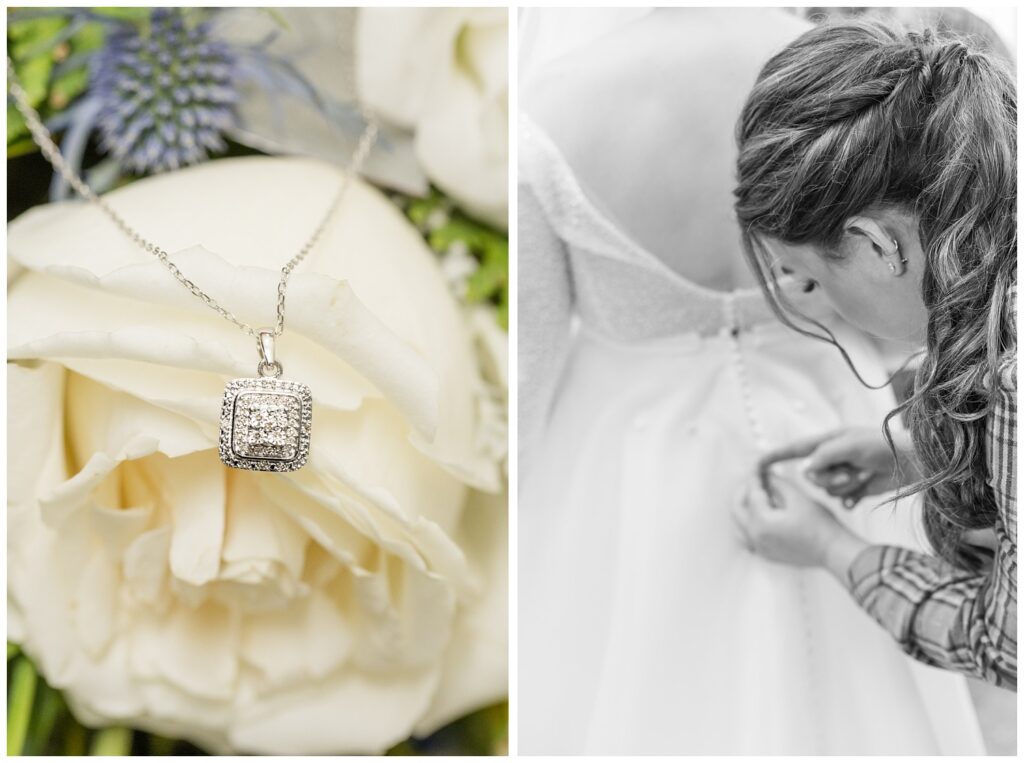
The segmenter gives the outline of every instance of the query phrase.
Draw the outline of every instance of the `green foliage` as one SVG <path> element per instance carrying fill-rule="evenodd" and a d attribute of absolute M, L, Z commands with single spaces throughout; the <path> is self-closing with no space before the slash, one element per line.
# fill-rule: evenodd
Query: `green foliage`
<path fill-rule="evenodd" d="M 112 727 L 99 730 L 93 737 L 89 750 L 89 756 L 127 756 L 131 754 L 132 732 L 128 729 L 117 727 Z"/>
<path fill-rule="evenodd" d="M 59 18 L 48 17 L 21 21 L 11 21 L 8 26 L 8 50 L 18 78 L 30 104 L 37 109 L 42 108 L 47 94 L 50 74 L 55 63 L 51 54 L 36 52 L 42 47 L 40 43 L 56 37 L 66 22 Z M 22 117 L 12 105 L 8 104 L 7 139 L 8 145 L 28 135 L 28 130 Z"/>
<path fill-rule="evenodd" d="M 21 754 L 24 749 L 29 730 L 38 682 L 38 676 L 32 663 L 23 657 L 17 657 L 9 668 L 7 722 L 7 752 L 8 756 Z"/>
<path fill-rule="evenodd" d="M 499 756 L 507 754 L 508 723 L 508 705 L 506 701 L 483 709 L 457 720 L 424 739 L 412 739 L 404 741 L 387 752 L 387 756 L 427 755 L 462 756 Z"/>
<path fill-rule="evenodd" d="M 95 7 L 90 10 L 97 15 L 117 20 L 142 22 L 149 19 L 151 12 L 150 7 Z"/>
<path fill-rule="evenodd" d="M 509 310 L 509 261 L 508 240 L 506 235 L 482 223 L 476 221 L 453 208 L 450 201 L 437 191 L 433 191 L 426 199 L 405 199 L 399 196 L 399 203 L 404 204 L 407 217 L 424 232 L 427 242 L 434 251 L 443 254 L 456 245 L 465 246 L 478 262 L 478 268 L 468 277 L 465 299 L 469 304 L 491 304 L 495 307 L 500 325 L 507 331 Z"/>
<path fill-rule="evenodd" d="M 67 16 L 24 14 L 14 11 L 8 14 L 8 52 L 19 80 L 32 106 L 39 111 L 44 120 L 68 107 L 77 96 L 84 92 L 88 84 L 88 69 L 80 55 L 96 49 L 103 43 L 103 25 L 96 21 L 73 24 Z M 36 150 L 22 116 L 11 104 L 7 105 L 7 157 L 13 158 Z M 144 9 L 125 9 L 137 12 Z"/>

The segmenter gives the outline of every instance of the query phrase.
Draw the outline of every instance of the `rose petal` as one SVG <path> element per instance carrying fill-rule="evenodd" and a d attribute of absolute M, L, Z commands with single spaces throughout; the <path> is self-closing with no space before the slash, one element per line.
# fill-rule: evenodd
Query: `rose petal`
<path fill-rule="evenodd" d="M 301 273 L 294 275 L 289 288 L 289 327 L 334 350 L 349 350 L 357 370 L 400 404 L 413 406 L 406 415 L 429 439 L 437 413 L 431 387 L 437 381 L 417 369 L 417 363 L 437 368 L 452 346 L 469 345 L 452 339 L 466 333 L 432 254 L 427 250 L 416 230 L 380 194 L 357 183 Z M 200 166 L 133 184 L 129 195 L 120 190 L 107 196 L 123 215 L 152 218 L 150 210 L 171 204 L 189 219 L 189 232 L 205 241 L 202 250 L 181 238 L 181 226 L 160 226 L 150 234 L 159 239 L 185 273 L 201 284 L 230 283 L 231 295 L 218 295 L 232 311 L 253 323 L 269 322 L 283 251 L 299 247 L 279 240 L 282 230 L 304 229 L 297 213 L 270 235 L 256 226 L 226 235 L 224 221 L 238 215 L 238 187 L 246 187 L 252 216 L 276 219 L 298 199 L 329 198 L 338 181 L 335 169 L 305 161 L 248 159 Z M 12 223 L 8 234 L 11 257 L 29 267 L 103 285 L 109 275 L 113 294 L 117 285 L 130 289 L 137 304 L 121 312 L 122 325 L 133 325 L 145 299 L 147 322 L 173 317 L 168 308 L 176 308 L 178 329 L 187 332 L 196 320 L 195 336 L 205 336 L 213 324 L 234 337 L 225 346 L 249 348 L 251 342 L 213 314 L 94 210 L 86 206 L 56 205 L 43 211 L 33 210 Z M 418 286 L 396 298 L 394 275 Z M 230 268 L 210 251 L 236 258 L 246 266 Z M 385 268 L 376 253 L 383 247 L 390 250 Z M 13 328 L 9 344 L 16 348 L 22 341 Z M 97 232 L 84 242 L 79 232 L 84 228 Z M 11 292 L 12 301 L 24 286 L 21 278 Z M 266 172 L 267 162 L 274 162 L 275 172 Z M 11 310 L 12 317 L 33 311 Z M 386 340 L 375 354 L 368 350 Z"/>
<path fill-rule="evenodd" d="M 301 579 L 309 536 L 284 513 L 269 503 L 259 486 L 263 475 L 235 473 L 229 475 L 230 485 L 227 501 L 227 527 L 222 556 L 223 566 L 217 580 L 235 584 L 224 598 L 256 611 L 281 608 L 292 599 L 305 593 L 308 589 Z"/>
<path fill-rule="evenodd" d="M 126 549 L 123 558 L 123 575 L 128 590 L 134 600 L 156 607 L 161 601 L 167 602 L 164 596 L 169 570 L 169 559 L 173 528 L 169 526 L 163 526 L 139 535 Z"/>
<path fill-rule="evenodd" d="M 80 645 L 94 659 L 98 658 L 109 644 L 114 634 L 117 620 L 115 607 L 118 578 L 116 565 L 109 557 L 101 553 L 95 553 L 87 564 L 79 570 L 78 586 L 71 604 Z"/>
<path fill-rule="evenodd" d="M 508 127 L 507 102 L 505 96 L 483 101 L 472 80 L 462 73 L 452 73 L 448 84 L 433 101 L 431 111 L 419 123 L 416 135 L 416 153 L 426 171 L 438 186 L 457 199 L 468 211 L 486 221 L 503 228 L 507 227 L 508 192 L 507 187 L 507 131 Z"/>
<path fill-rule="evenodd" d="M 361 668 L 375 672 L 400 672 L 435 664 L 450 636 L 452 616 L 455 608 L 455 597 L 450 585 L 437 576 L 424 573 L 381 553 L 372 569 L 353 569 L 352 589 L 358 606 L 357 624 L 359 635 L 353 660 Z"/>
<path fill-rule="evenodd" d="M 255 342 L 200 303 L 90 206 L 69 203 L 31 212 L 9 226 L 9 255 L 26 270 L 10 285 L 8 339 L 17 364 L 9 430 L 25 437 L 25 478 L 9 508 L 9 628 L 82 720 L 98 725 L 123 724 L 195 741 L 213 752 L 378 752 L 409 734 L 421 718 L 428 724 L 495 697 L 500 651 L 480 620 L 505 605 L 478 553 L 487 546 L 471 528 L 467 486 L 485 486 L 501 498 L 501 451 L 492 440 L 500 419 L 486 404 L 500 401 L 500 363 L 480 372 L 479 348 L 421 236 L 386 199 L 357 183 L 289 287 L 287 330 L 277 346 L 287 375 L 312 384 L 316 401 L 313 451 L 305 469 L 288 475 L 227 473 L 216 459 L 217 420 L 224 377 L 253 374 Z M 108 202 L 167 249 L 181 268 L 244 320 L 258 326 L 272 320 L 278 266 L 300 246 L 295 231 L 311 230 L 337 185 L 338 171 L 309 161 L 245 160 L 219 162 L 142 181 L 109 195 Z M 466 649 L 467 670 L 453 654 Z"/>
<path fill-rule="evenodd" d="M 356 27 L 357 89 L 361 99 L 383 118 L 404 128 L 413 129 L 422 113 L 427 108 L 437 70 L 447 64 L 463 21 L 463 13 L 455 9 L 445 9 L 440 13 L 427 8 L 407 9 L 363 8 L 358 14 Z"/>
<path fill-rule="evenodd" d="M 9 358 L 65 358 L 68 366 L 99 381 L 197 418 L 216 419 L 225 378 L 253 376 L 257 358 L 255 342 L 211 314 L 187 314 L 179 309 L 158 309 L 161 302 L 181 298 L 172 288 L 147 292 L 154 278 L 162 280 L 167 274 L 149 264 L 127 267 L 103 279 L 91 278 L 91 288 L 86 289 L 48 275 L 30 274 L 8 298 L 12 315 L 40 315 L 49 317 L 27 321 L 12 320 L 9 325 Z M 356 409 L 363 397 L 380 395 L 371 384 L 330 353 L 290 332 L 282 341 L 278 356 L 285 360 L 288 375 L 305 381 L 316 391 L 318 402 L 342 409 Z M 118 288 L 141 295 L 149 305 L 145 325 L 124 325 L 124 316 L 137 312 L 142 304 L 136 299 L 116 296 Z M 262 293 L 275 288 L 272 275 L 267 273 L 256 288 Z M 202 254 L 193 270 L 206 270 L 214 255 Z M 217 276 L 231 282 L 239 281 L 234 272 Z M 85 273 L 80 270 L 65 270 L 61 273 Z M 118 276 L 124 283 L 110 284 Z M 317 304 L 314 309 L 327 310 L 323 304 Z"/>
<path fill-rule="evenodd" d="M 20 503 L 35 498 L 38 484 L 45 484 L 49 476 L 44 466 L 53 455 L 62 456 L 62 449 L 56 446 L 63 441 L 62 405 L 65 371 L 54 362 L 29 366 L 7 363 L 7 440 L 8 444 L 7 493 L 8 503 Z"/>
<path fill-rule="evenodd" d="M 467 552 L 482 584 L 479 595 L 462 605 L 446 653 L 439 688 L 429 711 L 419 722 L 415 733 L 419 736 L 426 735 L 469 712 L 499 701 L 507 695 L 507 660 L 508 656 L 507 587 L 508 566 L 506 497 L 474 493 L 467 508 L 459 542 Z"/>
<path fill-rule="evenodd" d="M 230 701 L 238 672 L 237 658 L 240 633 L 239 617 L 218 603 L 206 603 L 196 608 L 177 606 L 160 620 L 149 620 L 144 623 L 145 630 L 134 634 L 131 657 L 132 667 L 138 675 L 152 679 L 162 679 L 181 690 L 200 698 L 225 702 Z"/>
<path fill-rule="evenodd" d="M 347 566 L 362 566 L 367 563 L 366 550 L 379 547 L 417 569 L 432 571 L 448 580 L 462 594 L 473 585 L 464 555 L 454 542 L 435 523 L 421 518 L 412 522 L 406 522 L 398 512 L 382 514 L 380 506 L 367 503 L 341 489 L 325 492 L 314 477 L 298 476 L 290 484 L 301 491 L 300 496 L 283 483 L 269 482 L 264 485 L 266 495 L 293 518 L 312 538 Z"/>
<path fill-rule="evenodd" d="M 416 720 L 425 710 L 436 687 L 437 675 L 435 669 L 388 676 L 372 676 L 352 671 L 323 682 L 306 685 L 251 705 L 241 712 L 230 730 L 230 740 L 235 749 L 273 755 L 293 755 L 299 749 L 310 755 L 365 754 L 380 754 L 389 747 L 408 737 Z"/>
<path fill-rule="evenodd" d="M 119 562 L 128 546 L 142 533 L 152 516 L 152 507 L 119 508 L 94 504 L 91 513 L 91 524 L 93 532 L 100 540 L 108 557 Z"/>
<path fill-rule="evenodd" d="M 70 419 L 66 436 L 71 456 L 80 463 L 86 461 L 96 454 L 104 454 L 117 461 L 136 459 L 158 451 L 172 458 L 209 447 L 207 437 L 192 420 L 157 407 L 148 402 L 103 386 L 88 378 L 73 374 L 67 379 L 66 404 L 74 414 Z"/>
<path fill-rule="evenodd" d="M 265 689 L 276 690 L 297 683 L 322 680 L 344 663 L 351 651 L 354 635 L 350 624 L 322 592 L 313 590 L 307 598 L 285 611 L 257 615 L 246 620 L 242 637 L 242 658 L 264 674 Z"/>
<path fill-rule="evenodd" d="M 193 586 L 200 586 L 216 577 L 220 569 L 221 551 L 224 535 L 225 478 L 223 468 L 214 453 L 203 452 L 164 461 L 155 475 L 157 492 L 171 509 L 173 516 L 173 529 L 170 551 L 170 570 L 176 581 Z"/>

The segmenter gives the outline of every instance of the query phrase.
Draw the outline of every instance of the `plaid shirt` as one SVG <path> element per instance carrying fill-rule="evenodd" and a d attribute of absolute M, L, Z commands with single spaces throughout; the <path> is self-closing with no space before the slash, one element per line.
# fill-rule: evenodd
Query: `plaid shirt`
<path fill-rule="evenodd" d="M 891 633 L 909 655 L 927 664 L 972 675 L 1016 691 L 1017 516 L 1016 509 L 1016 353 L 1007 359 L 1003 388 L 987 422 L 987 451 L 988 481 L 998 505 L 998 518 L 994 528 L 998 544 L 991 570 L 981 574 L 962 571 L 934 557 L 897 547 L 873 546 L 861 553 L 850 568 L 851 591 L 859 604 Z"/>

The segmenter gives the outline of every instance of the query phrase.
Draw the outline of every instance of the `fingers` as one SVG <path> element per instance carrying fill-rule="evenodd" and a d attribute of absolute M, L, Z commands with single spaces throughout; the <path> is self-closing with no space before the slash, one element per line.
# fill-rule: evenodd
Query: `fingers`
<path fill-rule="evenodd" d="M 754 554 L 755 548 L 749 532 L 744 521 L 734 512 L 732 516 L 735 533 L 740 545 L 748 551 Z"/>
<path fill-rule="evenodd" d="M 810 455 L 806 470 L 816 472 L 825 471 L 839 464 L 855 464 L 858 459 L 857 445 L 848 438 L 839 436 L 835 436 L 827 441 L 823 441 Z"/>
<path fill-rule="evenodd" d="M 809 480 L 820 487 L 831 496 L 844 499 L 853 498 L 855 503 L 862 497 L 869 485 L 876 475 L 870 470 L 857 469 L 847 464 L 841 464 L 826 470 L 817 472 L 807 471 L 806 475 Z"/>
<path fill-rule="evenodd" d="M 755 484 L 750 484 L 741 489 L 737 495 L 731 516 L 738 540 L 742 546 L 752 553 L 758 552 L 754 541 L 760 521 L 760 512 L 773 510 L 768 502 L 768 498 Z"/>
<path fill-rule="evenodd" d="M 754 552 L 754 547 L 747 528 L 748 518 L 748 509 L 747 500 L 749 488 L 745 487 L 737 493 L 730 516 L 732 521 L 736 536 L 740 544 L 750 552 Z"/>
<path fill-rule="evenodd" d="M 806 457 L 820 448 L 822 444 L 836 437 L 841 432 L 833 431 L 824 434 L 820 434 L 798 440 L 771 451 L 761 457 L 758 463 L 758 472 L 764 470 L 781 461 L 790 460 Z"/>
<path fill-rule="evenodd" d="M 767 453 L 759 459 L 757 467 L 758 479 L 763 490 L 771 497 L 773 496 L 771 485 L 771 467 L 779 462 L 803 458 L 818 451 L 824 443 L 838 436 L 841 432 L 834 431 L 801 439 Z"/>
<path fill-rule="evenodd" d="M 859 469 L 849 464 L 837 464 L 827 469 L 815 471 L 809 469 L 805 470 L 805 475 L 810 481 L 834 495 L 842 495 L 854 492 L 874 477 L 874 472 L 866 469 Z"/>
<path fill-rule="evenodd" d="M 761 489 L 759 485 L 753 484 L 747 488 L 741 508 L 742 512 L 741 516 L 749 528 L 764 522 L 777 512 L 784 502 L 778 494 L 772 495 Z M 779 498 L 778 504 L 774 499 Z"/>

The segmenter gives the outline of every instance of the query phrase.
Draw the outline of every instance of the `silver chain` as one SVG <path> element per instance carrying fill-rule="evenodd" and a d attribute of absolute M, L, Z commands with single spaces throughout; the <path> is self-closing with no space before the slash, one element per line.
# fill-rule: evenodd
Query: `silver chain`
<path fill-rule="evenodd" d="M 130 225 L 69 166 L 37 111 L 33 108 L 16 75 L 12 60 L 7 57 L 8 88 L 34 140 L 40 148 L 42 154 L 80 196 L 98 206 L 126 236 L 143 249 L 154 256 L 169 270 L 176 280 L 213 310 L 251 336 L 257 337 L 259 330 L 239 319 L 184 275 L 170 259 L 166 251 L 144 237 Z M 373 116 L 361 110 L 366 126 L 330 205 L 314 232 L 294 257 L 283 266 L 277 288 L 276 322 L 273 331 L 273 337 L 280 336 L 284 331 L 286 290 L 290 274 L 305 258 L 317 243 L 344 198 L 353 178 L 359 173 L 378 136 L 378 125 Z"/>

